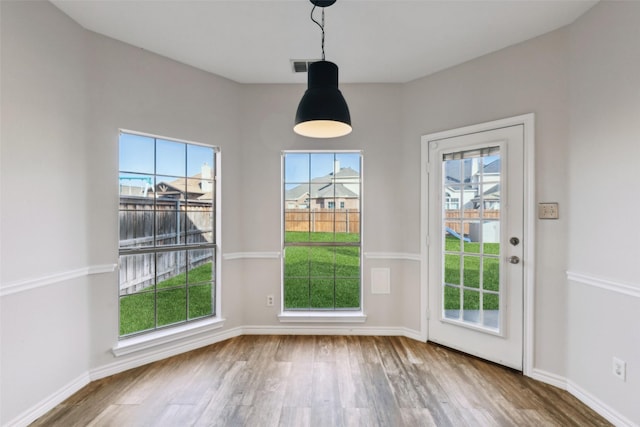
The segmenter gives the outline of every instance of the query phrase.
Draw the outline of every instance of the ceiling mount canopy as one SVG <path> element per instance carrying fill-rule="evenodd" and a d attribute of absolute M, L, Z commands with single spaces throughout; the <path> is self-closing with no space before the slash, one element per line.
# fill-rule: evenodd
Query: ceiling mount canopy
<path fill-rule="evenodd" d="M 343 136 L 349 134 L 352 130 L 349 110 L 347 104 L 338 87 L 338 68 L 335 63 L 325 60 L 324 43 L 325 34 L 324 29 L 324 8 L 334 4 L 336 0 L 310 0 L 314 6 L 311 13 L 311 20 L 322 29 L 322 60 L 310 64 L 308 71 L 308 87 L 299 104 L 296 115 L 294 131 L 301 135 L 314 138 L 331 138 Z M 312 17 L 316 7 L 322 7 L 322 19 L 321 24 Z"/>

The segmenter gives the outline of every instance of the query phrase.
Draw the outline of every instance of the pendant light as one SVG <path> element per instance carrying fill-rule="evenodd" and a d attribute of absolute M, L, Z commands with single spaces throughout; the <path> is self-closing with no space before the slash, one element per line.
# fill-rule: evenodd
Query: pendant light
<path fill-rule="evenodd" d="M 322 60 L 310 64 L 308 70 L 308 87 L 299 104 L 296 114 L 294 132 L 307 137 L 316 138 L 332 138 L 347 135 L 352 131 L 350 115 L 347 104 L 338 87 L 338 68 L 336 64 L 325 60 L 324 43 L 325 34 L 324 29 L 324 8 L 334 4 L 336 0 L 310 0 L 314 6 L 311 12 L 311 20 L 322 29 Z M 313 15 L 316 7 L 322 8 L 322 23 L 317 22 Z"/>

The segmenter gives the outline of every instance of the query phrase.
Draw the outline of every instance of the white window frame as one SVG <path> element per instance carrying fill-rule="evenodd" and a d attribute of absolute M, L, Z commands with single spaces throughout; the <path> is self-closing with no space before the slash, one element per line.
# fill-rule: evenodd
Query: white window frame
<path fill-rule="evenodd" d="M 214 229 L 215 241 L 213 245 L 214 250 L 215 292 L 214 311 L 212 315 L 163 327 L 148 331 L 121 336 L 119 332 L 120 304 L 117 305 L 118 331 L 118 342 L 112 349 L 113 354 L 118 357 L 154 348 L 171 342 L 218 329 L 223 327 L 225 319 L 221 318 L 222 300 L 222 286 L 221 279 L 222 275 L 221 232 L 221 158 L 219 147 L 203 143 L 123 129 L 119 129 L 118 137 L 122 133 L 194 145 L 202 146 L 214 149 L 215 154 L 214 159 L 215 163 L 213 179 L 215 188 L 214 211 Z M 120 295 L 118 278 L 117 290 L 119 299 Z M 120 171 L 120 164 L 117 170 Z"/>
<path fill-rule="evenodd" d="M 280 312 L 278 316 L 279 321 L 283 323 L 365 323 L 368 316 L 364 313 L 364 234 L 364 216 L 363 212 L 364 200 L 364 156 L 362 150 L 282 150 L 281 155 L 281 177 L 280 181 L 281 191 L 280 215 L 281 221 L 281 246 L 282 254 L 280 287 L 281 291 Z M 293 311 L 284 309 L 284 283 L 285 223 L 284 219 L 285 203 L 285 155 L 290 154 L 342 154 L 356 154 L 360 155 L 360 213 L 360 310 L 307 310 Z"/>

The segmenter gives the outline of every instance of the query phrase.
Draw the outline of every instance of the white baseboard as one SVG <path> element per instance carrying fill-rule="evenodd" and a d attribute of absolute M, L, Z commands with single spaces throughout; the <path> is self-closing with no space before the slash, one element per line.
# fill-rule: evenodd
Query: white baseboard
<path fill-rule="evenodd" d="M 638 425 L 627 418 L 592 394 L 575 383 L 561 376 L 538 369 L 533 369 L 531 378 L 554 386 L 567 391 L 614 425 L 618 427 L 638 427 Z"/>
<path fill-rule="evenodd" d="M 564 377 L 538 369 L 532 369 L 530 377 L 536 380 L 559 388 L 563 390 L 567 390 L 567 381 Z"/>
<path fill-rule="evenodd" d="M 84 373 L 72 381 L 21 414 L 6 424 L 5 427 L 20 427 L 27 426 L 54 408 L 59 404 L 90 383 L 91 379 L 88 373 Z"/>
<path fill-rule="evenodd" d="M 573 395 L 592 409 L 617 427 L 638 427 L 638 425 L 627 418 L 576 384 L 571 381 L 567 381 L 567 391 Z"/>

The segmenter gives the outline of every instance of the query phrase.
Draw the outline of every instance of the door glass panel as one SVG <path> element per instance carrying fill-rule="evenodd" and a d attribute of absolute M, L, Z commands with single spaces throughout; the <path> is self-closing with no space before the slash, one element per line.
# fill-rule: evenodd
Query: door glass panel
<path fill-rule="evenodd" d="M 460 296 L 461 296 L 459 287 L 449 286 L 444 286 L 444 297 L 443 295 L 444 314 L 445 318 L 458 320 L 461 312 L 460 307 Z"/>
<path fill-rule="evenodd" d="M 500 206 L 501 160 L 499 146 L 445 154 L 442 160 L 442 179 L 441 197 L 442 203 L 443 251 L 442 312 L 445 319 L 499 332 L 501 287 L 500 282 L 500 235 L 501 215 Z"/>

